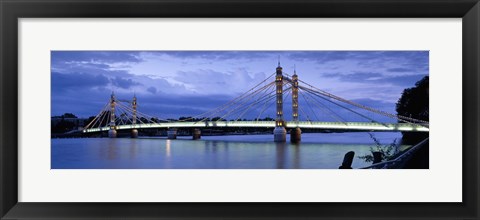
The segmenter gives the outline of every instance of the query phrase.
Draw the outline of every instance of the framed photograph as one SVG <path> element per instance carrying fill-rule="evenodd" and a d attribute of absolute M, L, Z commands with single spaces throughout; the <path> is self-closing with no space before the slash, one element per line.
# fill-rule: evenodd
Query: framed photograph
<path fill-rule="evenodd" d="M 478 219 L 479 196 L 478 105 L 479 1 L 306 1 L 302 2 L 280 1 L 239 2 L 235 1 L 90 1 L 84 0 L 40 1 L 2 1 L 0 134 L 1 164 L 0 211 L 2 219 L 36 218 L 89 219 L 101 218 L 162 219 L 200 218 L 291 219 L 363 219 L 367 218 L 398 219 Z"/>

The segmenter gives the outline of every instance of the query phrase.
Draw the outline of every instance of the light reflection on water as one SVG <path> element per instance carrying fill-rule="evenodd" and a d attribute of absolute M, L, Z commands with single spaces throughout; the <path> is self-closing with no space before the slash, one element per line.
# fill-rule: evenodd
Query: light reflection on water
<path fill-rule="evenodd" d="M 357 158 L 357 156 L 369 154 L 369 148 L 374 145 L 367 133 L 332 133 L 330 134 L 303 134 L 301 144 L 281 143 L 273 143 L 273 135 L 204 136 L 201 140 L 190 140 L 192 137 L 180 137 L 176 140 L 168 140 L 164 138 L 140 138 L 136 139 L 124 138 L 111 139 L 107 138 L 52 139 L 52 169 L 301 169 L 337 169 L 343 161 L 343 155 L 349 151 L 355 151 L 355 158 L 351 167 L 356 168 L 371 165 Z M 401 133 L 376 133 L 375 136 L 384 144 L 390 144 L 395 139 L 400 139 Z"/>

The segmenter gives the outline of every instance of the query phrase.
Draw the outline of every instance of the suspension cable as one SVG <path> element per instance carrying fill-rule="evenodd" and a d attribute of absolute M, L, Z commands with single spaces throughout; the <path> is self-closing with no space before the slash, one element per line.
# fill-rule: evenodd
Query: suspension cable
<path fill-rule="evenodd" d="M 305 97 L 310 100 L 309 97 L 310 97 L 314 105 L 315 105 L 325 113 L 327 114 L 335 120 L 339 122 L 345 123 L 346 121 L 346 120 L 336 113 L 323 103 L 318 100 L 311 94 L 307 92 Z M 302 93 L 303 95 L 303 92 Z"/>
<path fill-rule="evenodd" d="M 324 97 L 310 91 L 309 90 L 308 88 L 305 88 L 301 86 L 298 87 L 307 92 L 309 92 L 318 97 L 323 99 L 340 107 L 358 115 L 371 121 L 372 122 L 374 122 L 382 124 L 385 126 L 387 126 L 382 123 L 378 122 L 371 118 L 353 110 L 344 106 L 334 102 Z"/>
<path fill-rule="evenodd" d="M 368 111 L 372 112 L 392 118 L 399 119 L 403 119 L 403 121 L 408 122 L 408 121 L 415 122 L 424 123 L 428 125 L 429 122 L 427 121 L 416 119 L 413 118 L 400 115 L 396 115 L 386 112 L 368 107 L 354 102 L 349 100 L 344 99 L 327 92 L 320 89 L 301 80 L 298 81 L 300 81 L 306 85 L 311 87 L 313 92 L 317 93 L 321 95 L 326 96 L 345 103 L 361 108 Z"/>
<path fill-rule="evenodd" d="M 106 103 L 105 105 L 100 111 L 94 118 L 90 123 L 85 126 L 85 129 L 89 129 L 89 126 L 96 120 L 98 120 L 98 118 L 102 112 L 104 112 L 106 107 L 107 107 L 109 103 Z"/>

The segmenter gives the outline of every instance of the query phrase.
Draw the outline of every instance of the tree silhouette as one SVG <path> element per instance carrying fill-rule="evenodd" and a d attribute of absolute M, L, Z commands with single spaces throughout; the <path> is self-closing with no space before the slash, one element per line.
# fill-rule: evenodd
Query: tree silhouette
<path fill-rule="evenodd" d="M 429 78 L 430 77 L 426 76 L 419 81 L 415 83 L 415 87 L 405 89 L 402 94 L 396 105 L 396 110 L 399 115 L 410 117 L 421 120 L 429 121 Z M 428 137 L 428 133 L 402 132 L 403 136 L 403 142 L 409 144 L 414 144 Z"/>

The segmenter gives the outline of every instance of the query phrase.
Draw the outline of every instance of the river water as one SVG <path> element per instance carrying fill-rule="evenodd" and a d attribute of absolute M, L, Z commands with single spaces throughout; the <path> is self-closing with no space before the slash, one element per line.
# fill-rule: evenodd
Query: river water
<path fill-rule="evenodd" d="M 302 142 L 296 145 L 288 142 L 283 144 L 273 143 L 273 134 L 265 135 L 246 135 L 204 136 L 199 140 L 191 140 L 191 137 L 179 137 L 175 140 L 168 140 L 164 137 L 141 137 L 136 139 L 126 138 L 82 138 L 52 139 L 51 164 L 51 169 L 299 169 L 336 169 L 341 165 L 345 153 L 352 151 L 356 152 L 352 167 L 358 168 L 370 165 L 357 157 L 370 153 L 369 149 L 375 145 L 368 133 L 360 133 L 308 133 L 302 134 Z M 390 144 L 395 140 L 400 141 L 401 133 L 378 132 L 373 134 L 383 144 Z M 410 147 L 402 145 L 401 148 Z"/>

